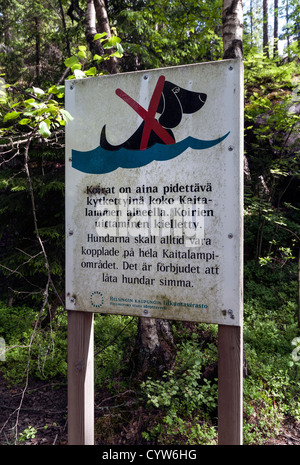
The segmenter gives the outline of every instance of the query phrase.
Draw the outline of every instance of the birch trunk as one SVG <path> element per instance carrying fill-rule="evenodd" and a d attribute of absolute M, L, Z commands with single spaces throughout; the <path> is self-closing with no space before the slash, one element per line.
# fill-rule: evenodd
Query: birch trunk
<path fill-rule="evenodd" d="M 111 36 L 111 32 L 106 6 L 104 0 L 87 0 L 86 12 L 85 17 L 85 31 L 86 39 L 88 43 L 90 49 L 93 54 L 97 54 L 103 56 L 104 52 L 103 48 L 99 40 L 94 41 L 95 34 L 99 33 L 106 32 L 108 40 Z M 117 58 L 111 57 L 105 64 L 107 70 L 110 74 L 114 74 L 118 72 Z M 106 53 L 110 54 L 111 50 L 107 48 Z"/>
<path fill-rule="evenodd" d="M 273 57 L 279 56 L 278 55 L 278 0 L 274 0 L 274 31 L 273 38 L 274 36 L 273 53 Z"/>
<path fill-rule="evenodd" d="M 268 36 L 268 0 L 263 0 L 263 51 L 266 52 L 267 57 L 269 57 L 269 53 L 268 44 L 269 41 Z"/>
<path fill-rule="evenodd" d="M 40 28 L 40 21 L 38 17 L 34 17 L 35 27 L 35 38 L 36 44 L 35 42 L 36 54 L 36 79 L 39 84 L 40 82 L 41 60 L 41 53 L 40 49 L 41 47 Z"/>
<path fill-rule="evenodd" d="M 132 373 L 133 376 L 144 379 L 148 376 L 154 377 L 161 376 L 164 372 L 173 368 L 176 357 L 176 348 L 173 339 L 172 328 L 171 324 L 168 320 L 141 317 L 139 319 L 137 340 L 135 349 L 131 359 Z"/>
<path fill-rule="evenodd" d="M 97 33 L 96 22 L 96 13 L 93 0 L 87 0 L 87 4 L 85 14 L 85 34 L 88 45 L 90 50 L 93 55 L 97 54 L 101 56 L 103 55 L 103 49 L 99 40 L 94 41 L 94 37 Z"/>
<path fill-rule="evenodd" d="M 104 0 L 94 0 L 94 4 L 99 31 L 100 33 L 105 32 L 107 33 L 107 38 L 111 38 L 111 32 L 109 20 L 106 7 Z M 118 66 L 116 57 L 112 57 L 108 60 L 107 67 L 110 74 L 114 74 L 118 73 Z M 107 54 L 111 54 L 113 50 L 107 49 Z"/>
<path fill-rule="evenodd" d="M 223 27 L 223 59 L 232 58 L 243 58 L 243 13 L 242 0 L 224 0 L 223 3 L 222 21 Z"/>

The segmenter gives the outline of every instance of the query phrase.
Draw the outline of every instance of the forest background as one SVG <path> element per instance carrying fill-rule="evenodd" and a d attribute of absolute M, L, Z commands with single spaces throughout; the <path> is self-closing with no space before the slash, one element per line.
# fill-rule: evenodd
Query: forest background
<path fill-rule="evenodd" d="M 164 0 L 123 1 L 81 0 L 0 0 L 0 134 L 0 304 L 1 378 L 1 444 L 65 443 L 67 414 L 65 399 L 67 364 L 67 318 L 64 306 L 64 128 L 71 116 L 64 110 L 64 80 L 113 73 L 218 60 L 223 58 L 222 23 L 222 1 Z M 243 48 L 245 75 L 245 206 L 244 215 L 245 233 L 244 256 L 245 265 L 244 344 L 245 351 L 244 382 L 244 444 L 268 444 L 281 433 L 286 423 L 299 431 L 300 413 L 300 303 L 299 299 L 300 225 L 299 179 L 300 51 L 300 6 L 297 0 L 250 0 L 244 3 L 244 25 Z M 151 353 L 147 366 L 134 363 L 142 348 L 140 321 L 135 317 L 95 315 L 96 444 L 217 444 L 217 328 L 213 325 L 172 322 L 168 343 L 170 358 L 151 363 Z M 62 399 L 59 420 L 54 421 L 46 407 L 33 406 L 29 403 L 38 389 L 48 400 L 51 392 Z"/>

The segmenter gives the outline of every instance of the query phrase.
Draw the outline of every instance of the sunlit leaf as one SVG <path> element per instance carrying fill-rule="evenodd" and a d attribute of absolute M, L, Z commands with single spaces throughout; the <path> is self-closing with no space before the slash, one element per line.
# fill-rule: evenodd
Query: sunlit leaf
<path fill-rule="evenodd" d="M 4 117 L 4 122 L 18 118 L 21 113 L 22 112 L 14 111 L 13 112 L 7 113 Z"/>
<path fill-rule="evenodd" d="M 71 57 L 66 59 L 64 63 L 66 67 L 68 67 L 72 68 L 76 65 L 79 64 L 80 66 L 80 64 L 77 57 L 73 56 Z"/>
<path fill-rule="evenodd" d="M 24 118 L 20 120 L 19 123 L 21 125 L 25 125 L 31 123 L 31 120 L 28 118 Z"/>
<path fill-rule="evenodd" d="M 51 135 L 51 132 L 48 125 L 46 121 L 41 121 L 43 122 L 39 123 L 39 131 L 42 136 L 43 137 L 47 138 L 48 137 Z"/>
<path fill-rule="evenodd" d="M 90 68 L 84 72 L 86 76 L 95 76 L 97 74 L 97 70 L 96 67 L 92 67 Z"/>
<path fill-rule="evenodd" d="M 107 33 L 105 32 L 101 33 L 97 33 L 94 37 L 94 41 L 102 38 L 107 36 Z"/>
<path fill-rule="evenodd" d="M 80 69 L 74 69 L 74 74 L 76 79 L 81 79 L 86 77 L 85 73 Z"/>
<path fill-rule="evenodd" d="M 42 89 L 35 87 L 33 87 L 33 91 L 35 95 L 44 95 L 45 93 Z"/>
<path fill-rule="evenodd" d="M 60 111 L 63 116 L 63 117 L 65 121 L 69 120 L 72 121 L 74 119 L 70 113 L 66 110 L 65 109 L 61 109 Z"/>

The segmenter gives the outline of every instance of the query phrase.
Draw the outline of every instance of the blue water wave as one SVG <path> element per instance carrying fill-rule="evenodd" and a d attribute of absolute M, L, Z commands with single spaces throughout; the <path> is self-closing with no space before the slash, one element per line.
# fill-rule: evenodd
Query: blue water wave
<path fill-rule="evenodd" d="M 189 148 L 196 150 L 201 150 L 213 147 L 221 142 L 231 133 L 229 132 L 222 137 L 212 140 L 200 140 L 189 136 L 185 139 L 177 143 L 171 145 L 157 144 L 143 151 L 131 150 L 123 148 L 117 151 L 109 151 L 104 149 L 100 146 L 90 151 L 82 151 L 72 150 L 72 167 L 82 172 L 90 174 L 104 174 L 112 172 L 119 168 L 125 168 L 129 169 L 142 167 L 154 161 L 165 161 L 175 158 Z"/>

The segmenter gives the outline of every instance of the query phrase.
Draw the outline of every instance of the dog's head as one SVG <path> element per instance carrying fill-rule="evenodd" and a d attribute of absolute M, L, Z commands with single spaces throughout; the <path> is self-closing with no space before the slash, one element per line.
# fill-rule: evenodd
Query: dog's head
<path fill-rule="evenodd" d="M 157 110 L 161 115 L 158 121 L 164 128 L 174 128 L 180 123 L 183 113 L 190 114 L 199 110 L 205 103 L 207 96 L 207 94 L 190 91 L 182 88 L 168 81 L 165 81 L 160 101 Z"/>

